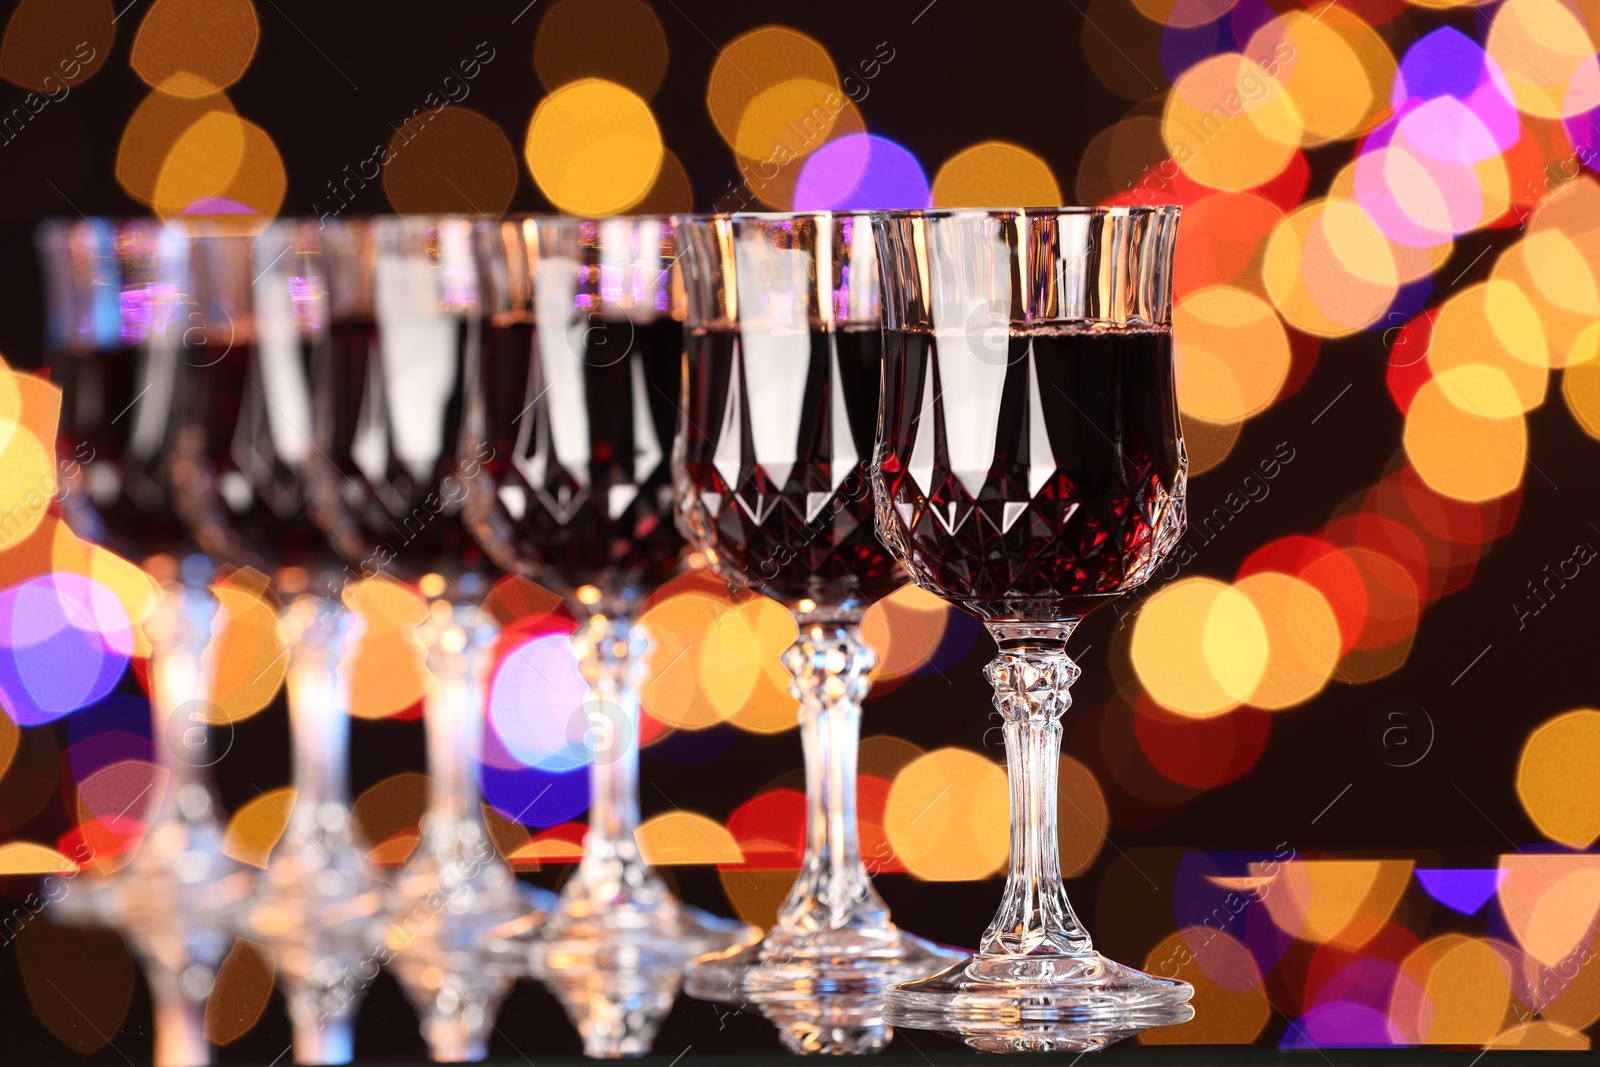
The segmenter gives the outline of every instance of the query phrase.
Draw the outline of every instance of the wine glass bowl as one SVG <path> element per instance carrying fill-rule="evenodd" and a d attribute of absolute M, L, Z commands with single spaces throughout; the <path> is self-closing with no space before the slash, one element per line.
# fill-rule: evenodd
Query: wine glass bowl
<path fill-rule="evenodd" d="M 794 610 L 805 602 L 855 610 L 898 589 L 906 577 L 877 538 L 871 521 L 869 472 L 882 353 L 877 260 L 869 216 L 859 213 L 740 214 L 686 222 L 679 232 L 695 271 L 685 279 L 689 308 L 687 401 L 676 460 L 682 517 L 692 539 L 720 573 L 766 593 Z"/>
<path fill-rule="evenodd" d="M 1056 806 L 1061 724 L 1078 668 L 1066 654 L 1067 639 L 1085 615 L 1146 581 L 1183 532 L 1187 472 L 1176 405 L 1170 330 L 1171 274 L 1177 207 L 892 212 L 876 215 L 884 281 L 885 354 L 880 436 L 873 478 L 879 532 L 918 584 L 983 619 L 1001 650 L 986 672 L 1003 718 L 1011 786 L 1011 861 L 1003 903 L 974 956 L 928 978 L 898 985 L 887 993 L 886 1017 L 896 1025 L 956 1031 L 985 1048 L 1085 1049 L 1191 1016 L 1191 986 L 1124 967 L 1099 955 L 1065 897 L 1056 849 Z"/>
<path fill-rule="evenodd" d="M 540 582 L 572 599 L 580 588 L 592 588 L 611 601 L 635 603 L 678 572 L 684 540 L 675 528 L 669 456 L 680 388 L 683 325 L 672 304 L 672 273 L 676 258 L 673 228 L 666 218 L 643 217 L 606 219 L 528 218 L 477 224 L 474 235 L 480 263 L 484 338 L 467 431 L 488 476 L 466 481 L 469 520 L 482 544 L 501 569 Z"/>

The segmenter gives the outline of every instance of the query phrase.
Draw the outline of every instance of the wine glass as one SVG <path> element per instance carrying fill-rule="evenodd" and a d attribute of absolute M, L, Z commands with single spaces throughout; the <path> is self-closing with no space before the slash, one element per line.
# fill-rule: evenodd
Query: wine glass
<path fill-rule="evenodd" d="M 46 222 L 37 234 L 47 296 L 47 340 L 52 378 L 64 388 L 58 452 L 73 459 L 63 470 L 63 516 L 75 533 L 172 575 L 144 628 L 151 644 L 149 680 L 154 758 L 142 804 L 118 817 L 144 826 L 133 858 L 108 875 L 86 874 L 80 887 L 60 903 L 60 919 L 118 928 L 129 939 L 144 968 L 153 1000 L 153 1062 L 162 1067 L 187 1067 L 211 1062 L 203 1025 L 204 998 L 232 941 L 237 911 L 254 887 L 250 872 L 222 853 L 223 835 L 209 769 L 215 761 L 208 743 L 204 700 L 209 694 L 207 655 L 215 603 L 207 587 L 213 571 L 206 557 L 189 554 L 178 567 L 158 566 L 152 557 L 182 556 L 193 543 L 173 513 L 167 469 L 178 362 L 167 329 L 176 302 L 158 267 L 163 231 L 158 223 L 87 218 L 77 222 Z"/>
<path fill-rule="evenodd" d="M 428 658 L 424 711 L 431 790 L 420 841 L 401 872 L 385 908 L 382 950 L 419 1013 L 432 1058 L 443 1063 L 482 1059 L 495 1014 L 523 966 L 490 953 L 491 931 L 510 923 L 535 929 L 555 898 L 519 881 L 494 849 L 480 812 L 481 797 L 474 771 L 484 723 L 484 676 L 497 629 L 479 603 L 488 586 L 488 563 L 461 523 L 462 483 L 481 475 L 475 448 L 458 455 L 469 365 L 478 357 L 477 274 L 469 221 L 457 218 L 411 217 L 368 220 L 326 220 L 318 227 L 329 339 L 314 366 L 316 447 L 306 469 L 312 513 L 344 560 L 352 580 L 395 580 L 417 586 L 430 601 L 415 633 Z"/>
<path fill-rule="evenodd" d="M 637 843 L 639 694 L 650 639 L 637 617 L 646 596 L 678 570 L 683 544 L 673 522 L 673 496 L 668 457 L 680 385 L 683 331 L 672 310 L 673 230 L 668 220 L 654 217 L 591 219 L 526 217 L 476 225 L 485 331 L 476 381 L 471 385 L 464 441 L 483 442 L 482 475 L 464 482 L 469 526 L 499 567 L 562 593 L 579 620 L 573 646 L 590 693 L 566 724 L 591 766 L 591 807 L 583 857 L 530 950 L 538 971 L 583 970 L 644 958 L 670 963 L 737 942 L 752 933 L 745 925 L 713 917 L 678 901 L 640 854 Z"/>
<path fill-rule="evenodd" d="M 285 677 L 296 796 L 286 826 L 240 924 L 244 933 L 271 946 L 283 981 L 298 1063 L 342 1063 L 351 1060 L 357 996 L 351 995 L 348 976 L 373 950 L 372 924 L 382 904 L 382 887 L 351 838 L 347 773 L 349 689 L 340 668 L 353 620 L 338 601 L 338 576 L 324 540 L 305 514 L 305 466 L 315 447 L 311 434 L 311 365 L 328 339 L 316 232 L 306 223 L 277 221 L 244 229 L 205 222 L 170 224 L 163 233 L 161 266 L 178 302 L 166 332 L 178 358 L 176 428 L 170 461 L 177 508 L 208 555 L 226 564 L 277 573 L 279 590 L 292 597 L 280 616 L 280 634 L 288 653 Z"/>
<path fill-rule="evenodd" d="M 856 767 L 861 707 L 877 657 L 859 634 L 865 608 L 903 584 L 905 575 L 875 537 L 868 480 L 882 356 L 877 258 L 868 214 L 823 212 L 678 218 L 688 304 L 686 401 L 675 452 L 680 511 L 689 538 L 725 579 L 764 591 L 794 612 L 800 637 L 784 655 L 799 708 L 807 781 L 807 840 L 801 872 L 765 940 L 691 965 L 687 981 L 690 994 L 717 1000 L 871 994 L 896 981 L 925 975 L 960 957 L 895 927 L 862 862 L 857 836 Z"/>
<path fill-rule="evenodd" d="M 1011 794 L 1011 858 L 1004 898 L 975 955 L 929 977 L 889 989 L 886 1014 L 893 1025 L 950 1030 L 985 1048 L 1074 1049 L 1097 1047 L 1142 1029 L 1187 1020 L 1192 986 L 1127 968 L 1100 955 L 1069 905 L 1058 866 L 1056 812 L 1062 717 L 1079 670 L 1064 650 L 1071 633 L 1089 612 L 1145 582 L 1175 545 L 1185 526 L 1186 461 L 1176 406 L 1170 328 L 1172 254 L 1178 207 L 885 212 L 875 215 L 883 274 L 885 346 L 882 404 L 873 479 L 879 535 L 919 585 L 981 618 L 1000 649 L 986 670 L 1004 726 Z"/>

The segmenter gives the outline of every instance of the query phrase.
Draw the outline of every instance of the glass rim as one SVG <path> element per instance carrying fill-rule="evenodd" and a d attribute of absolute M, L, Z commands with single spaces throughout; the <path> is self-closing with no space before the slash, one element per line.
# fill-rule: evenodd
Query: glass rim
<path fill-rule="evenodd" d="M 1113 217 L 1146 217 L 1179 216 L 1183 205 L 1173 204 L 1156 205 L 1096 206 L 1079 205 L 1018 207 L 899 209 L 870 211 L 874 221 L 885 220 L 943 218 L 983 218 L 1005 220 L 1021 217 L 1034 218 L 1053 216 L 1076 216 L 1102 218 Z"/>
<path fill-rule="evenodd" d="M 670 218 L 688 223 L 702 224 L 723 220 L 742 220 L 747 219 L 763 221 L 828 220 L 838 218 L 869 218 L 877 213 L 869 210 L 845 210 L 817 209 L 805 211 L 715 212 L 707 213 L 676 213 Z"/>

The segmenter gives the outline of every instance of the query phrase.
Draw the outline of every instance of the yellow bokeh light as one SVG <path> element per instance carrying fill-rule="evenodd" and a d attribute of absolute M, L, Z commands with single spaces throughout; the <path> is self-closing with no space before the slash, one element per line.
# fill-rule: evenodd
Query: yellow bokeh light
<path fill-rule="evenodd" d="M 14 841 L 0 845 L 0 876 L 27 876 L 57 874 L 75 874 L 78 870 L 78 865 L 52 848 L 30 842 Z"/>
<path fill-rule="evenodd" d="M 1194 64 L 1177 79 L 1168 95 L 1162 122 L 1163 138 L 1175 161 L 1193 179 L 1212 188 L 1238 191 L 1261 185 L 1283 171 L 1302 138 L 1303 124 L 1286 92 L 1257 64 L 1239 53 L 1223 53 Z"/>
<path fill-rule="evenodd" d="M 1600 105 L 1600 70 L 1593 43 L 1579 13 L 1559 0 L 1505 0 L 1494 13 L 1485 44 L 1489 58 L 1500 67 L 1517 108 L 1528 114 L 1553 120 L 1580 114 Z"/>
<path fill-rule="evenodd" d="M 1600 439 L 1600 358 L 1592 358 L 1583 362 L 1568 366 L 1563 373 L 1562 380 L 1563 397 L 1569 410 L 1582 429 L 1593 438 Z M 1600 340 L 1600 326 L 1593 329 L 1595 337 Z"/>
<path fill-rule="evenodd" d="M 1331 944 L 1350 952 L 1366 944 L 1384 928 L 1411 879 L 1413 863 L 1409 860 L 1297 860 L 1280 865 L 1264 885 L 1271 890 L 1262 897 L 1274 922 L 1281 930 L 1303 941 Z M 1252 865 L 1252 874 L 1263 877 L 1264 865 Z"/>
<path fill-rule="evenodd" d="M 387 578 L 372 578 L 349 585 L 341 594 L 346 604 L 360 619 L 360 629 L 348 643 L 341 669 L 348 685 L 350 713 L 357 718 L 382 719 L 403 711 L 424 698 L 429 678 L 426 666 L 426 651 L 416 639 L 415 628 L 426 616 L 427 604 L 415 591 Z"/>
<path fill-rule="evenodd" d="M 1045 206 L 1062 203 L 1061 189 L 1049 164 L 1037 154 L 1021 146 L 1003 141 L 987 141 L 969 147 L 955 154 L 941 166 L 932 183 L 932 203 L 935 208 L 972 208 L 998 205 Z"/>
<path fill-rule="evenodd" d="M 1444 378 L 1453 369 L 1475 365 L 1491 367 L 1501 372 L 1511 395 L 1480 398 L 1467 391 L 1465 381 L 1457 381 L 1447 395 L 1467 410 L 1493 418 L 1506 418 L 1537 407 L 1544 400 L 1548 379 L 1548 352 L 1540 319 L 1521 288 L 1502 279 L 1470 286 L 1446 301 L 1437 312 L 1427 355 L 1429 366 L 1436 378 Z M 1499 383 L 1491 384 L 1481 373 L 1473 382 L 1483 389 L 1498 393 Z"/>
<path fill-rule="evenodd" d="M 1389 1017 L 1407 1043 L 1485 1045 L 1500 1033 L 1512 995 L 1507 966 L 1494 942 L 1455 934 L 1449 934 L 1430 940 L 1411 952 L 1402 963 L 1392 992 Z"/>
<path fill-rule="evenodd" d="M 1296 577 L 1276 572 L 1261 572 L 1240 580 L 1237 588 L 1254 603 L 1268 639 L 1268 662 L 1260 681 L 1248 696 L 1248 704 L 1276 711 L 1299 704 L 1320 693 L 1334 673 L 1341 649 L 1341 637 L 1337 618 L 1326 597 L 1316 587 Z"/>
<path fill-rule="evenodd" d="M 13 423 L 14 429 L 7 444 L 0 451 L 0 549 L 22 542 L 35 532 L 44 520 L 57 490 L 56 470 L 51 452 L 29 429 Z"/>
<path fill-rule="evenodd" d="M 530 122 L 523 154 L 537 185 L 547 198 L 564 212 L 582 216 L 602 216 L 625 211 L 648 195 L 660 170 L 664 152 L 660 130 L 646 101 L 622 85 L 589 77 L 558 88 L 539 103 Z"/>
<path fill-rule="evenodd" d="M 1232 709 L 1245 700 L 1259 684 L 1268 665 L 1268 638 L 1257 608 L 1248 597 L 1224 583 L 1208 578 L 1185 578 L 1169 583 L 1148 599 L 1136 620 L 1130 650 L 1134 670 L 1152 698 L 1171 711 L 1196 717 L 1210 717 Z"/>
<path fill-rule="evenodd" d="M 254 55 L 261 29 L 251 0 L 156 0 L 146 13 L 135 36 L 129 61 L 138 76 L 151 86 L 178 96 L 201 96 L 230 85 L 241 77 Z"/>
<path fill-rule="evenodd" d="M 1259 969 L 1246 947 L 1228 933 L 1205 926 L 1195 926 L 1176 932 L 1157 945 L 1147 956 L 1144 970 L 1159 977 L 1180 979 L 1194 985 L 1195 1018 L 1182 1026 L 1157 1028 L 1141 1035 L 1142 1044 L 1182 1045 L 1249 1044 L 1258 1037 L 1272 1017 L 1272 1007 L 1262 990 Z"/>
<path fill-rule="evenodd" d="M 277 607 L 271 595 L 269 580 L 258 572 L 248 569 L 233 573 L 212 589 L 218 605 L 206 654 L 212 665 L 211 715 L 218 721 L 237 721 L 258 713 L 270 702 L 285 678 L 289 654 L 279 629 Z"/>
<path fill-rule="evenodd" d="M 1173 331 L 1181 369 L 1178 385 L 1179 408 L 1185 414 L 1216 423 L 1235 423 L 1261 412 L 1272 402 L 1286 379 L 1291 359 L 1288 337 L 1273 308 L 1262 299 L 1242 289 L 1214 285 L 1189 294 L 1173 310 Z"/>
<path fill-rule="evenodd" d="M 1094 864 L 1107 840 L 1106 832 L 1109 827 L 1109 810 L 1104 793 L 1091 770 L 1085 765 L 1069 756 L 1060 759 L 1058 785 L 1058 849 L 1060 870 L 1063 877 L 1073 877 L 1088 871 Z"/>
<path fill-rule="evenodd" d="M 640 617 L 653 639 L 649 673 L 642 688 L 643 703 L 653 717 L 673 727 L 698 730 L 722 722 L 740 710 L 751 696 L 760 677 L 759 651 L 752 628 L 735 604 L 691 591 L 661 599 Z"/>
<path fill-rule="evenodd" d="M 1600 914 L 1600 858 L 1589 854 L 1520 854 L 1502 855 L 1499 866 L 1502 873 L 1496 895 L 1507 925 L 1516 941 L 1532 959 L 1545 967 L 1552 967 L 1570 958 L 1593 937 L 1596 917 Z"/>
<path fill-rule="evenodd" d="M 177 138 L 160 166 L 152 193 L 152 206 L 165 215 L 180 214 L 195 201 L 220 195 L 239 171 L 245 155 L 246 123 L 228 110 L 209 110 L 204 113 Z"/>
<path fill-rule="evenodd" d="M 1538 321 L 1534 328 L 1545 343 L 1540 346 L 1511 342 L 1505 346 L 1513 356 L 1523 361 L 1536 357 L 1551 367 L 1563 367 L 1595 358 L 1600 337 L 1600 290 L 1597 286 L 1592 260 L 1574 240 L 1559 230 L 1532 231 L 1497 259 L 1489 286 L 1513 288 Z M 1513 302 L 1508 295 L 1494 298 L 1495 312 L 1510 327 Z"/>
<path fill-rule="evenodd" d="M 1525 810 L 1541 832 L 1551 839 L 1574 848 L 1586 848 L 1600 838 L 1600 781 L 1593 772 L 1600 763 L 1600 710 L 1578 709 L 1555 717 L 1536 728 L 1522 748 L 1515 788 Z"/>
<path fill-rule="evenodd" d="M 20 730 L 9 714 L 0 713 L 0 780 L 9 768 L 18 748 L 21 738 Z"/>
<path fill-rule="evenodd" d="M 1341 199 L 1308 202 L 1283 220 L 1269 239 L 1261 272 L 1272 303 L 1289 324 L 1307 333 L 1328 338 L 1346 336 L 1379 320 L 1399 289 L 1400 280 L 1390 245 L 1358 204 Z"/>
<path fill-rule="evenodd" d="M 755 663 L 760 667 L 757 681 L 745 702 L 730 719 L 733 725 L 754 733 L 775 733 L 798 727 L 797 702 L 789 690 L 792 679 L 781 659 L 782 654 L 798 637 L 793 614 L 781 605 L 765 597 L 753 596 L 741 603 L 739 613 L 755 640 Z M 724 666 L 710 660 L 703 660 L 703 677 L 724 670 Z"/>
<path fill-rule="evenodd" d="M 1589 1039 L 1580 1032 L 1543 1019 L 1535 1019 L 1511 1028 L 1496 1036 L 1490 1044 L 1495 1049 L 1517 1048 L 1531 1050 L 1587 1051 L 1591 1048 Z"/>
<path fill-rule="evenodd" d="M 1007 858 L 1009 797 L 1005 773 L 1000 767 L 975 752 L 958 748 L 943 748 L 919 757 L 900 771 L 891 786 L 885 816 L 885 832 L 897 856 L 914 875 L 932 882 L 982 879 L 999 870 Z"/>
<path fill-rule="evenodd" d="M 1521 483 L 1526 463 L 1527 435 L 1526 422 L 1520 412 L 1500 419 L 1469 411 L 1459 398 L 1472 396 L 1473 389 L 1482 393 L 1483 375 L 1457 367 L 1445 375 L 1426 382 L 1416 395 L 1406 419 L 1403 440 L 1407 457 L 1420 476 L 1435 491 L 1458 500 L 1474 502 L 1490 500 L 1510 492 Z M 1448 391 L 1464 377 L 1468 380 L 1455 398 Z"/>
<path fill-rule="evenodd" d="M 22 397 L 17 374 L 11 370 L 0 355 L 0 454 L 7 447 L 23 416 Z"/>
<path fill-rule="evenodd" d="M 225 93 L 215 91 L 199 96 L 179 96 L 159 89 L 147 95 L 128 120 L 119 143 L 115 166 L 116 178 L 125 191 L 136 200 L 148 206 L 154 202 L 161 172 L 175 146 L 196 123 L 214 113 L 235 116 L 233 105 Z M 212 131 L 232 131 L 231 139 L 213 146 L 223 153 L 223 157 L 210 165 L 234 174 L 245 153 L 242 126 L 211 126 Z"/>
<path fill-rule="evenodd" d="M 1281 65 L 1276 77 L 1291 100 L 1303 126 L 1302 143 L 1311 146 L 1360 135 L 1386 115 L 1396 68 L 1394 57 L 1380 36 L 1358 16 L 1336 5 L 1316 11 L 1290 10 L 1262 25 L 1245 47 L 1243 52 L 1265 70 L 1275 62 Z"/>
<path fill-rule="evenodd" d="M 826 49 L 814 39 L 789 27 L 769 25 L 745 33 L 719 49 L 709 80 L 706 100 L 714 125 L 730 147 L 738 143 L 739 127 L 746 110 L 763 91 L 789 80 L 806 79 L 824 84 L 837 91 L 840 86 L 837 71 Z"/>
<path fill-rule="evenodd" d="M 287 827 L 295 802 L 296 790 L 291 786 L 265 792 L 245 802 L 230 818 L 221 848 L 224 854 L 240 862 L 262 869 L 267 867 L 271 852 Z"/>
<path fill-rule="evenodd" d="M 915 585 L 906 585 L 889 596 L 876 601 L 864 614 L 861 625 L 862 638 L 878 655 L 878 664 L 870 675 L 875 685 L 900 679 L 924 666 L 937 649 L 946 629 L 953 608 L 935 595 Z"/>
<path fill-rule="evenodd" d="M 809 78 L 795 78 L 786 80 L 764 90 L 751 101 L 740 118 L 732 146 L 740 156 L 754 160 L 781 159 L 785 151 L 794 156 L 807 154 L 829 140 L 837 119 L 844 107 L 829 107 L 833 101 L 842 105 L 843 99 L 834 86 Z"/>
<path fill-rule="evenodd" d="M 704 815 L 679 810 L 663 813 L 647 819 L 636 831 L 636 840 L 647 862 L 655 866 L 680 865 L 736 864 L 744 861 L 743 853 L 733 835 L 722 825 Z"/>
<path fill-rule="evenodd" d="M 84 545 L 85 557 L 84 573 L 115 596 L 127 614 L 133 636 L 133 655 L 141 658 L 150 656 L 152 646 L 142 624 L 153 614 L 161 602 L 162 590 L 150 575 L 129 561 L 98 545 Z M 63 526 L 61 532 L 65 534 L 71 532 Z"/>

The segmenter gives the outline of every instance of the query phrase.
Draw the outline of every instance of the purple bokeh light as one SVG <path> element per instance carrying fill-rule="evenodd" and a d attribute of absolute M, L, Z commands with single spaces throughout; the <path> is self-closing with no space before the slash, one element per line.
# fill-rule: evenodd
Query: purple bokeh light
<path fill-rule="evenodd" d="M 135 643 L 131 626 L 119 599 L 105 587 L 79 574 L 60 572 L 43 575 L 0 593 L 0 703 L 19 725 L 31 726 L 49 722 L 100 700 L 113 690 L 127 667 Z"/>
<path fill-rule="evenodd" d="M 914 155 L 898 144 L 886 138 L 868 134 L 853 134 L 825 144 L 808 159 L 797 183 L 794 200 L 794 211 L 834 210 L 895 210 L 922 209 L 929 206 L 931 193 L 927 176 Z"/>

